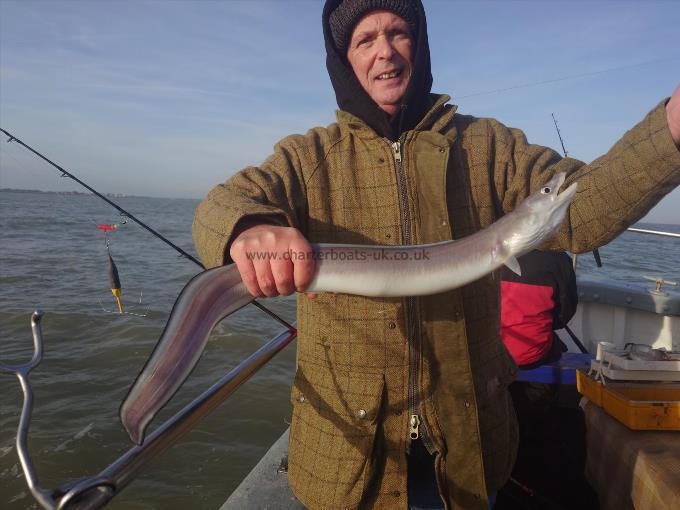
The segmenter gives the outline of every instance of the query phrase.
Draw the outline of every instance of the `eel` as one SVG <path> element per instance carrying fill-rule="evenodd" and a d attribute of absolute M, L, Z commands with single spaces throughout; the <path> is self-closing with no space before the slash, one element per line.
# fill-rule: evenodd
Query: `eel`
<path fill-rule="evenodd" d="M 520 270 L 516 258 L 538 247 L 556 232 L 565 216 L 578 185 L 574 182 L 560 194 L 559 189 L 565 181 L 565 173 L 557 173 L 539 190 L 528 197 L 514 210 L 483 230 L 458 240 L 411 246 L 396 246 L 312 244 L 315 261 L 315 275 L 306 292 L 332 292 L 374 297 L 418 296 L 439 293 L 466 285 L 497 269 L 504 264 L 519 274 Z M 210 333 L 217 323 L 252 300 L 234 264 L 208 270 L 194 277 L 179 294 L 162 334 L 150 357 L 129 391 L 120 408 L 120 418 L 132 441 L 141 445 L 147 427 L 156 414 L 172 397 L 190 374 L 202 354 Z"/>

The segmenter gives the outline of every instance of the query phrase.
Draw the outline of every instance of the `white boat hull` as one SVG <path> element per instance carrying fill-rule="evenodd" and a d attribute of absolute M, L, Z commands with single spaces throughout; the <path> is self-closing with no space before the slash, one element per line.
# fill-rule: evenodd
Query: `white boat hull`
<path fill-rule="evenodd" d="M 578 279 L 579 305 L 576 313 L 569 326 L 590 352 L 595 354 L 598 342 L 610 342 L 621 348 L 628 342 L 649 345 L 653 347 L 676 351 L 680 351 L 680 296 L 676 294 L 659 293 L 641 286 L 624 285 L 585 279 Z M 573 352 L 579 352 L 565 331 L 561 329 L 558 333 Z"/>

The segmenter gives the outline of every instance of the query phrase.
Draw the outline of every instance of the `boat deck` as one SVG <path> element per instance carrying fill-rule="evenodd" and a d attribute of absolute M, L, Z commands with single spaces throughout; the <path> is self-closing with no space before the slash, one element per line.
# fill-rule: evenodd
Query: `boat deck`
<path fill-rule="evenodd" d="M 254 469 L 244 479 L 222 506 L 219 510 L 241 510 L 247 508 L 287 510 L 302 510 L 306 508 L 293 495 L 289 487 L 286 473 L 289 430 L 287 429 L 262 458 Z"/>

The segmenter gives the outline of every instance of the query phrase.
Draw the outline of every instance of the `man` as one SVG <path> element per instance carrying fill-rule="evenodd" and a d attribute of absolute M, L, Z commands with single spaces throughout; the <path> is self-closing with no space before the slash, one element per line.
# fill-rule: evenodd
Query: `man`
<path fill-rule="evenodd" d="M 323 13 L 327 65 L 340 110 L 337 123 L 283 139 L 262 166 L 247 168 L 212 191 L 197 210 L 194 226 L 195 245 L 206 266 L 235 262 L 250 293 L 257 297 L 304 292 L 315 267 L 311 257 L 286 257 L 289 252 L 310 254 L 309 242 L 417 244 L 467 236 L 493 223 L 560 170 L 568 173 L 567 183 L 579 179 L 579 190 L 563 228 L 545 248 L 585 252 L 611 240 L 680 182 L 680 91 L 667 106 L 660 104 L 607 154 L 590 165 L 564 158 L 548 148 L 529 145 L 523 134 L 493 120 L 457 115 L 447 96 L 431 95 L 430 60 L 424 9 L 418 0 L 327 0 Z M 406 476 L 415 462 L 423 462 L 432 474 L 432 483 L 416 487 L 433 490 L 436 506 L 451 508 L 488 508 L 488 498 L 506 481 L 514 462 L 517 430 L 507 389 L 517 369 L 498 338 L 498 281 L 491 275 L 461 289 L 425 298 L 373 299 L 341 294 L 298 297 L 298 364 L 292 391 L 293 414 L 289 450 L 289 481 L 296 496 L 309 508 L 396 508 L 417 507 L 432 494 L 418 494 Z M 274 254 L 266 258 L 251 256 L 256 252 Z"/>

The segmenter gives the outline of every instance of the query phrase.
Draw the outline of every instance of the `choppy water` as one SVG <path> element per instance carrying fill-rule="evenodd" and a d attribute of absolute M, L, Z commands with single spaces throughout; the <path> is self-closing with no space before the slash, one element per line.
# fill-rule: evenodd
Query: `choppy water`
<path fill-rule="evenodd" d="M 176 295 L 198 268 L 131 222 L 120 226 L 111 239 L 111 251 L 118 265 L 126 302 L 134 302 L 143 291 L 142 305 L 133 309 L 146 317 L 106 313 L 115 306 L 108 287 L 106 248 L 96 224 L 120 222 L 117 212 L 94 196 L 0 192 L 0 362 L 15 363 L 31 358 L 30 314 L 35 307 L 44 310 L 43 331 L 45 346 L 44 360 L 31 376 L 35 392 L 35 406 L 30 434 L 30 449 L 43 486 L 54 487 L 64 481 L 96 473 L 131 446 L 117 417 L 119 404 L 159 337 Z M 289 413 L 289 392 L 294 364 L 294 348 L 289 347 L 145 472 L 111 503 L 110 508 L 143 509 L 217 508 L 286 426 Z M 217 327 L 198 367 L 156 423 L 175 412 L 282 329 L 279 325 L 250 305 Z M 627 233 L 601 250 L 605 268 L 597 270 L 591 256 L 582 256 L 578 270 L 589 275 L 646 285 L 643 274 L 680 281 L 680 241 Z M 37 508 L 27 490 L 17 462 L 14 440 L 22 394 L 15 378 L 0 373 L 0 506 L 10 509 Z M 116 202 L 193 254 L 189 227 L 197 201 L 175 199 L 121 198 Z M 294 299 L 288 298 L 268 301 L 271 308 L 289 320 L 294 320 Z M 680 233 L 680 225 L 655 227 Z"/>
<path fill-rule="evenodd" d="M 177 294 L 199 268 L 132 223 L 120 226 L 111 239 L 111 252 L 117 264 L 124 290 L 124 301 L 134 302 L 143 291 L 142 305 L 132 311 L 148 314 L 144 317 L 106 313 L 101 306 L 111 309 L 115 306 L 108 285 L 106 247 L 96 223 L 119 223 L 117 212 L 96 197 L 0 192 L 0 360 L 8 364 L 30 359 L 32 345 L 29 321 L 33 308 L 43 309 L 44 360 L 31 376 L 35 391 L 35 406 L 30 436 L 31 452 L 43 485 L 52 488 L 61 482 L 97 472 L 131 446 L 117 416 L 119 404 L 158 339 Z M 294 363 L 294 349 L 289 347 L 114 500 L 110 508 L 217 508 L 285 427 L 289 409 L 288 397 Z M 171 415 L 281 330 L 280 326 L 251 305 L 217 327 L 199 365 L 160 419 Z M 0 508 L 36 508 L 24 485 L 13 444 L 22 395 L 15 377 L 0 373 Z M 118 203 L 193 255 L 190 232 L 191 222 L 197 201 L 137 198 L 120 198 Z M 271 308 L 289 320 L 294 320 L 294 299 L 271 300 Z"/>

